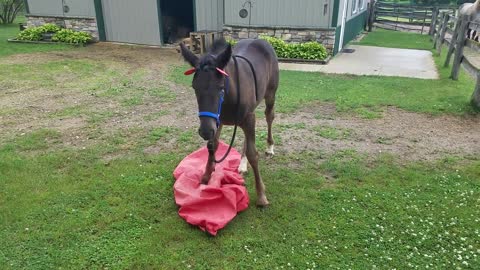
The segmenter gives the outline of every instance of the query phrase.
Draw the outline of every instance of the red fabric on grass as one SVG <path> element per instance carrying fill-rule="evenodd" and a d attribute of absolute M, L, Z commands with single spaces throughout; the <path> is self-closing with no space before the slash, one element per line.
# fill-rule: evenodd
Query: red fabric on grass
<path fill-rule="evenodd" d="M 223 228 L 235 217 L 238 212 L 245 210 L 248 206 L 249 200 L 248 193 L 244 184 L 244 179 L 238 172 L 238 167 L 242 156 L 233 148 L 224 162 L 217 164 L 208 185 L 201 185 L 200 182 L 204 172 L 206 163 L 208 159 L 208 151 L 205 146 L 185 158 L 177 167 L 174 172 L 174 176 L 176 180 L 174 187 L 174 193 L 176 204 L 180 206 L 179 211 L 179 215 L 191 224 L 197 226 L 215 236 L 219 230 Z M 217 158 L 222 157 L 226 152 L 229 146 L 220 141 L 216 154 Z"/>

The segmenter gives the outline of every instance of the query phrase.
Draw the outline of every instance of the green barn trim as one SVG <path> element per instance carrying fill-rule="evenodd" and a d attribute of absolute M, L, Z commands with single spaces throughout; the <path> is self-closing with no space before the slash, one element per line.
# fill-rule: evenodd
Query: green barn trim
<path fill-rule="evenodd" d="M 163 40 L 163 32 L 162 17 L 161 0 L 157 0 L 157 7 L 158 19 L 159 29 L 160 43 L 162 46 L 164 45 Z"/>
<path fill-rule="evenodd" d="M 364 11 L 356 16 L 350 20 L 346 22 L 345 28 L 344 35 L 343 45 L 345 45 L 351 41 L 356 38 L 357 35 L 363 31 L 365 22 L 366 22 L 367 16 L 367 12 Z"/>
<path fill-rule="evenodd" d="M 29 14 L 30 13 L 29 8 L 28 0 L 24 0 L 24 3 L 26 14 Z"/>
<path fill-rule="evenodd" d="M 341 45 L 343 47 L 356 38 L 358 34 L 362 32 L 366 23 L 368 13 L 366 8 L 360 10 L 352 17 L 348 18 L 351 10 L 350 0 L 345 0 L 347 7 L 347 19 L 344 26 L 345 27 L 343 35 L 343 41 Z M 333 50 L 333 55 L 339 54 L 341 32 L 342 28 L 342 23 L 340 25 L 336 27 L 335 36 L 335 44 Z M 338 10 L 337 10 L 335 14 L 339 14 Z M 338 17 L 336 19 L 338 24 Z"/>
<path fill-rule="evenodd" d="M 99 40 L 102 41 L 106 41 L 106 35 L 104 19 L 103 11 L 102 0 L 94 0 L 95 11 L 97 24 L 99 35 Z"/>
<path fill-rule="evenodd" d="M 197 31 L 197 20 L 196 5 L 196 0 L 192 0 L 193 10 L 193 17 L 194 27 L 194 31 Z"/>
<path fill-rule="evenodd" d="M 336 27 L 338 24 L 338 17 L 340 5 L 340 0 L 336 0 L 338 1 L 334 1 L 333 11 L 332 11 L 333 13 L 331 25 L 332 27 Z"/>

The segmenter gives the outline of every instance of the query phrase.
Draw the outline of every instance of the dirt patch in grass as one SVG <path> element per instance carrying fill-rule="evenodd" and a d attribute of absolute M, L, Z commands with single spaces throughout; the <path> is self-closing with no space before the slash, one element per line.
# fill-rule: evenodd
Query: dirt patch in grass
<path fill-rule="evenodd" d="M 284 152 L 294 152 L 302 150 L 322 150 L 328 153 L 334 153 L 341 150 L 352 149 L 369 154 L 390 153 L 398 155 L 407 160 L 433 160 L 449 155 L 466 156 L 480 154 L 480 148 L 478 144 L 480 140 L 480 118 L 472 116 L 460 117 L 444 115 L 438 116 L 408 112 L 394 107 L 388 107 L 384 112 L 382 118 L 370 120 L 360 118 L 354 115 L 340 114 L 332 110 L 324 109 L 332 106 L 327 104 L 316 104 L 293 114 L 285 115 L 279 114 L 276 121 L 281 124 L 304 123 L 306 128 L 293 130 L 289 129 L 281 130 Z M 338 134 L 348 130 L 348 136 L 338 136 L 330 137 L 317 133 L 319 125 L 324 130 L 337 130 Z"/>
<path fill-rule="evenodd" d="M 22 69 L 22 65 L 29 67 L 23 71 L 33 77 L 10 80 L 3 80 L 8 83 L 0 92 L 0 142 L 40 129 L 52 129 L 60 133 L 59 146 L 82 148 L 95 144 L 104 144 L 113 147 L 106 155 L 106 161 L 140 148 L 145 154 L 155 154 L 180 148 L 193 149 L 203 144 L 196 131 L 198 126 L 196 101 L 192 90 L 187 86 L 171 82 L 169 75 L 173 67 L 182 65 L 183 61 L 174 50 L 100 43 L 96 45 L 69 51 L 16 55 L 0 58 L 0 65 Z M 294 113 L 277 113 L 274 128 L 274 134 L 277 141 L 276 151 L 278 155 L 316 151 L 330 155 L 342 150 L 354 150 L 372 155 L 387 153 L 398 155 L 407 160 L 431 160 L 450 155 L 466 156 L 480 154 L 480 121 L 478 117 L 437 116 L 408 112 L 392 107 L 385 108 L 381 118 L 370 120 L 351 114 L 339 113 L 332 103 L 310 103 Z M 265 146 L 266 126 L 262 105 L 258 110 L 257 133 L 259 152 L 263 152 Z M 230 140 L 231 129 L 225 129 L 222 138 L 226 141 Z M 159 134 L 157 129 L 166 127 L 171 130 L 164 135 Z M 242 146 L 241 134 L 235 146 Z M 51 77 L 43 77 L 44 72 Z"/>

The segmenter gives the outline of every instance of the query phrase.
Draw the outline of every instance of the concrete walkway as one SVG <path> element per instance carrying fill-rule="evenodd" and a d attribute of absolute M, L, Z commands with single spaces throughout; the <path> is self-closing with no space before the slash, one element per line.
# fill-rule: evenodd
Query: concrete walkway
<path fill-rule="evenodd" d="M 285 70 L 290 70 L 339 74 L 368 75 L 389 76 L 408 77 L 412 78 L 431 79 L 438 79 L 438 75 L 432 55 L 431 51 L 376 47 L 370 46 L 365 46 L 351 45 L 347 47 L 356 51 L 352 53 L 342 53 L 333 58 L 328 65 L 300 64 L 292 63 L 280 63 L 280 69 Z"/>

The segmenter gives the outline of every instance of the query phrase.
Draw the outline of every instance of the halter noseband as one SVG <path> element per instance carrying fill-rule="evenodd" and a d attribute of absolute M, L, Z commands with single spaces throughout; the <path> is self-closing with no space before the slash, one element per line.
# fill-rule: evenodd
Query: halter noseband
<path fill-rule="evenodd" d="M 225 95 L 228 95 L 229 85 L 229 75 L 223 70 L 217 67 L 216 70 L 218 72 L 225 77 L 225 89 L 222 89 L 222 90 L 219 95 L 219 103 L 217 111 L 217 113 L 210 112 L 206 111 L 200 111 L 198 114 L 199 117 L 209 117 L 215 119 L 216 121 L 217 128 L 219 127 L 221 122 L 220 118 L 223 102 L 224 104 Z M 183 74 L 187 75 L 190 75 L 196 72 L 196 68 L 193 68 L 188 70 Z"/>

